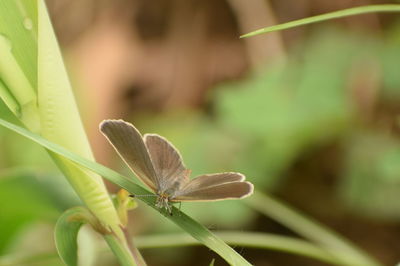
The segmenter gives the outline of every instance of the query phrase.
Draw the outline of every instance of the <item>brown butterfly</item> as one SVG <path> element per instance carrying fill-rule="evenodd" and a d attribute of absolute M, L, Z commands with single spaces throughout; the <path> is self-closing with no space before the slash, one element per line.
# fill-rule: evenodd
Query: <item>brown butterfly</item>
<path fill-rule="evenodd" d="M 122 120 L 104 120 L 100 125 L 100 130 L 110 142 L 118 153 L 140 180 L 144 183 L 157 195 L 156 206 L 160 208 L 165 208 L 171 215 L 172 213 L 170 202 L 194 201 L 213 201 L 229 199 L 240 199 L 248 196 L 253 193 L 253 184 L 245 181 L 245 176 L 239 173 L 231 172 L 220 173 L 201 175 L 192 179 L 189 178 L 191 171 L 184 166 L 182 159 L 177 149 L 166 139 L 156 134 L 145 134 L 143 138 L 140 133 L 133 125 Z"/>

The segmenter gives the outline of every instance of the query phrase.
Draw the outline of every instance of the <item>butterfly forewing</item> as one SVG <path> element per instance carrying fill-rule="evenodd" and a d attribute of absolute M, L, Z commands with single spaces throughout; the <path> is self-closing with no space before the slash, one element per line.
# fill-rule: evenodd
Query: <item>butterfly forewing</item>
<path fill-rule="evenodd" d="M 190 181 L 183 189 L 183 190 L 188 191 L 195 190 L 199 188 L 199 187 L 203 188 L 224 184 L 222 183 L 239 182 L 244 181 L 245 179 L 244 175 L 234 172 L 224 172 L 226 173 L 221 173 L 211 174 L 201 175 L 191 180 Z"/>
<path fill-rule="evenodd" d="M 136 175 L 140 179 L 155 192 L 159 185 L 157 176 L 148 152 L 141 135 L 137 129 L 132 125 L 121 120 L 105 120 L 100 125 L 100 130 L 107 138 L 111 143 L 122 158 Z"/>
<path fill-rule="evenodd" d="M 172 201 L 213 201 L 229 199 L 237 199 L 245 197 L 253 193 L 253 185 L 248 182 L 232 182 L 230 183 L 223 183 L 223 184 L 206 187 L 199 187 L 198 189 L 189 191 L 182 191 L 179 196 L 176 197 L 170 200 Z"/>
<path fill-rule="evenodd" d="M 182 159 L 179 153 L 175 147 L 168 141 L 164 138 L 158 135 L 154 134 L 145 134 L 144 138 L 145 144 L 148 150 L 156 173 L 159 179 L 159 188 L 161 192 L 166 191 L 172 192 L 178 190 L 189 182 L 188 176 L 188 172 L 183 164 Z"/>

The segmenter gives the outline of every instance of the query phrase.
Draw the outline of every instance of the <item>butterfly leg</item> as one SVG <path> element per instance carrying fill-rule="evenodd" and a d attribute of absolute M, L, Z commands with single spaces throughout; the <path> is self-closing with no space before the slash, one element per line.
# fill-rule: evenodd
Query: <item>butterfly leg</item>
<path fill-rule="evenodd" d="M 168 212 L 170 215 L 171 217 L 173 215 L 171 206 L 167 201 L 165 207 Z"/>

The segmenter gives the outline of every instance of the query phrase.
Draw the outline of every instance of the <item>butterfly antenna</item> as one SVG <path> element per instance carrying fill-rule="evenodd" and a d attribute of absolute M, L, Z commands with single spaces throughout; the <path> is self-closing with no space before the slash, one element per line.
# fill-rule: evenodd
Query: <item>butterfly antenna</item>
<path fill-rule="evenodd" d="M 132 194 L 128 196 L 133 198 L 137 197 L 157 197 L 157 195 L 153 194 L 139 195 Z"/>

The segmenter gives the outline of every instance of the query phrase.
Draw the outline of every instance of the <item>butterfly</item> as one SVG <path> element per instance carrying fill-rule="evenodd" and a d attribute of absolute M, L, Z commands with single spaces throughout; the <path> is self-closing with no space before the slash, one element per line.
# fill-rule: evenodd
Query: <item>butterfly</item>
<path fill-rule="evenodd" d="M 157 195 L 156 204 L 157 208 L 165 208 L 172 216 L 172 211 L 170 203 L 189 201 L 215 201 L 229 199 L 240 199 L 248 196 L 253 193 L 253 184 L 245 181 L 245 175 L 234 172 L 229 172 L 200 175 L 190 180 L 190 175 L 191 171 L 184 166 L 182 158 L 177 149 L 167 140 L 163 137 L 156 134 L 146 134 L 142 137 L 140 133 L 133 125 L 122 120 L 104 120 L 100 125 L 100 130 L 113 146 L 117 152 L 139 179 L 153 191 Z"/>

